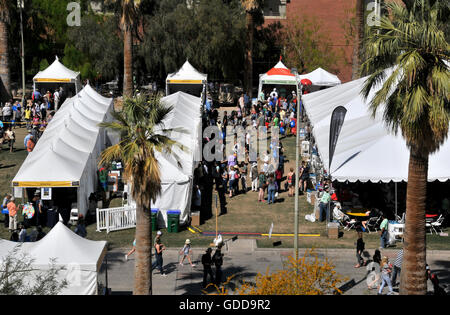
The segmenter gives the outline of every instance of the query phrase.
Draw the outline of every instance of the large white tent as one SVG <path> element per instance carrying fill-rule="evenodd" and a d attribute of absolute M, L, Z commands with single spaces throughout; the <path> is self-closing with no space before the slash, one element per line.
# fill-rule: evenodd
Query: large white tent
<path fill-rule="evenodd" d="M 263 85 L 278 86 L 292 85 L 294 86 L 292 90 L 298 94 L 298 82 L 296 76 L 283 64 L 281 59 L 275 66 L 266 73 L 260 75 L 259 80 L 258 97 L 263 90 Z"/>
<path fill-rule="evenodd" d="M 33 260 L 31 265 L 34 273 L 44 272 L 49 270 L 52 258 L 56 268 L 64 267 L 59 273 L 57 277 L 60 281 L 64 279 L 68 282 L 68 286 L 59 294 L 76 295 L 97 295 L 98 273 L 107 250 L 106 245 L 107 241 L 93 241 L 85 239 L 77 235 L 63 224 L 59 221 L 45 237 L 36 242 L 27 242 L 23 243 L 18 247 L 18 243 L 5 240 L 0 240 L 0 264 L 10 253 L 20 258 L 23 253 Z M 14 249 L 17 253 L 13 254 Z M 32 281 L 30 278 L 26 281 Z"/>
<path fill-rule="evenodd" d="M 151 207 L 159 210 L 158 222 L 159 226 L 167 226 L 167 211 L 172 210 L 178 210 L 181 212 L 180 219 L 181 223 L 185 223 L 189 219 L 191 202 L 193 176 L 194 170 L 201 158 L 202 131 L 201 110 L 201 98 L 182 92 L 177 92 L 161 99 L 162 103 L 173 108 L 164 121 L 164 128 L 169 129 L 176 129 L 168 136 L 185 147 L 184 151 L 175 147 L 171 155 L 156 152 L 156 157 L 160 167 L 162 189 L 161 194 Z M 181 166 L 177 164 L 176 155 Z"/>
<path fill-rule="evenodd" d="M 406 143 L 400 132 L 396 135 L 387 128 L 383 120 L 383 105 L 373 118 L 369 107 L 370 102 L 378 88 L 373 88 L 366 101 L 360 94 L 367 76 L 344 84 L 303 96 L 303 102 L 308 116 L 313 127 L 312 132 L 316 141 L 319 154 L 324 164 L 325 169 L 329 172 L 334 180 L 354 182 L 358 181 L 365 182 L 369 181 L 374 182 L 407 181 L 408 175 L 409 153 Z M 447 181 L 450 177 L 450 142 L 448 138 L 438 151 L 430 156 L 429 160 L 428 181 Z M 337 142 L 331 166 L 331 173 L 328 169 L 330 127 L 332 112 L 337 106 L 342 106 L 348 110 Z"/>
<path fill-rule="evenodd" d="M 182 91 L 186 92 L 195 96 L 200 96 L 203 90 L 207 83 L 207 75 L 202 73 L 197 70 L 187 61 L 186 61 L 181 68 L 177 71 L 168 75 L 166 79 L 166 95 L 172 94 L 178 91 Z"/>
<path fill-rule="evenodd" d="M 110 121 L 113 102 L 112 98 L 105 98 L 93 90 L 90 86 L 86 85 L 76 96 L 66 100 L 60 109 L 52 119 L 32 152 L 28 155 L 12 182 L 13 187 L 33 188 L 50 187 L 77 187 L 77 200 L 79 212 L 85 216 L 89 203 L 89 195 L 96 191 L 97 177 L 97 163 L 99 155 L 111 141 L 105 129 L 99 127 L 100 122 Z"/>
<path fill-rule="evenodd" d="M 328 87 L 337 85 L 341 84 L 341 80 L 336 75 L 332 74 L 325 70 L 320 67 L 315 70 L 307 74 L 299 75 L 300 79 L 309 79 L 312 83 L 313 86 L 323 86 Z"/>
<path fill-rule="evenodd" d="M 75 84 L 75 93 L 77 93 L 81 87 L 80 78 L 80 73 L 71 70 L 66 67 L 59 61 L 58 57 L 56 57 L 55 61 L 46 69 L 37 73 L 33 79 L 34 86 L 34 90 L 36 90 L 36 84 L 42 83 L 59 84 Z"/>

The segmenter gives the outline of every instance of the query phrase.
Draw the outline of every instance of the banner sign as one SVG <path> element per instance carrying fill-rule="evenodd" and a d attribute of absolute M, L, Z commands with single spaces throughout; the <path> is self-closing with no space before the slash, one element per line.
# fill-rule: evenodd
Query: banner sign
<path fill-rule="evenodd" d="M 335 150 L 339 135 L 341 131 L 344 121 L 347 110 L 342 106 L 338 106 L 340 107 L 335 108 L 332 114 L 331 119 L 330 127 L 329 148 L 329 172 L 331 175 L 331 165 Z"/>

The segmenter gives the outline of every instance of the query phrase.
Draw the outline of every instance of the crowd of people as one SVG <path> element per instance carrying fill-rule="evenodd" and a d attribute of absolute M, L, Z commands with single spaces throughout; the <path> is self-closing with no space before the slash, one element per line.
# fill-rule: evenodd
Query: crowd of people
<path fill-rule="evenodd" d="M 27 127 L 28 133 L 24 145 L 28 152 L 32 152 L 37 142 L 42 135 L 46 127 L 65 98 L 65 93 L 63 87 L 52 92 L 48 91 L 42 95 L 38 90 L 33 92 L 30 99 L 26 100 L 26 105 L 22 104 L 18 101 L 13 102 L 12 100 L 3 104 L 0 111 L 1 116 L 0 125 L 0 148 L 7 144 L 10 152 L 14 152 L 15 148 L 16 136 L 14 129 L 23 127 Z"/>

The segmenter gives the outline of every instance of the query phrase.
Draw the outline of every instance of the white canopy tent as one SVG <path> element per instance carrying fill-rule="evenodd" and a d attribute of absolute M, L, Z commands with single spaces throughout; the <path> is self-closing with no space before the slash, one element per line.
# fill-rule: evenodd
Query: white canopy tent
<path fill-rule="evenodd" d="M 344 84 L 303 96 L 303 102 L 308 116 L 313 127 L 312 132 L 316 141 L 319 154 L 324 164 L 325 169 L 330 173 L 333 179 L 338 181 L 385 182 L 407 181 L 408 177 L 409 151 L 400 131 L 397 135 L 392 134 L 383 122 L 383 107 L 379 108 L 373 119 L 368 107 L 370 102 L 378 88 L 373 88 L 366 102 L 360 93 L 367 76 Z M 448 138 L 437 153 L 430 155 L 428 177 L 428 181 L 447 181 L 450 177 L 450 142 Z M 331 173 L 328 168 L 329 156 L 329 143 L 331 116 L 334 109 L 340 105 L 348 110 L 337 142 L 331 166 Z"/>
<path fill-rule="evenodd" d="M 52 187 L 77 187 L 77 201 L 79 213 L 85 215 L 88 209 L 90 193 L 95 192 L 97 183 L 97 161 L 100 154 L 111 141 L 105 129 L 99 127 L 100 122 L 110 121 L 113 102 L 112 98 L 104 98 L 87 85 L 75 96 L 66 100 L 49 124 L 33 150 L 26 158 L 12 182 L 13 187 L 31 188 Z"/>
<path fill-rule="evenodd" d="M 172 94 L 178 91 L 183 91 L 187 93 L 191 94 L 195 96 L 200 96 L 207 83 L 207 75 L 199 72 L 187 61 L 186 61 L 181 68 L 177 71 L 168 75 L 166 79 L 166 95 Z"/>
<path fill-rule="evenodd" d="M 35 273 L 44 272 L 50 269 L 51 259 L 55 259 L 55 268 L 63 267 L 64 269 L 58 272 L 58 280 L 66 279 L 68 286 L 59 294 L 70 295 L 96 295 L 97 291 L 98 273 L 107 250 L 106 241 L 93 241 L 85 239 L 77 235 L 63 224 L 60 221 L 45 237 L 36 242 L 26 242 L 21 244 L 16 253 L 20 258 L 22 254 L 27 254 L 29 258 L 34 260 L 31 266 Z M 19 243 L 4 240 L 0 240 L 0 263 L 16 248 Z"/>
<path fill-rule="evenodd" d="M 309 79 L 312 83 L 313 86 L 324 87 L 322 86 L 329 87 L 341 84 L 341 81 L 336 75 L 332 74 L 325 70 L 320 67 L 315 70 L 307 74 L 299 75 L 300 79 Z"/>
<path fill-rule="evenodd" d="M 280 86 L 293 85 L 292 90 L 299 94 L 298 87 L 298 82 L 296 76 L 283 64 L 281 59 L 274 67 L 264 74 L 260 74 L 259 82 L 258 95 L 259 96 L 263 90 L 264 85 L 276 86 Z"/>
<path fill-rule="evenodd" d="M 156 152 L 156 157 L 160 167 L 162 191 L 160 197 L 150 207 L 159 210 L 158 222 L 160 226 L 167 226 L 167 211 L 172 210 L 178 210 L 181 212 L 180 219 L 180 223 L 185 223 L 189 219 L 190 211 L 194 170 L 201 158 L 202 133 L 201 106 L 201 98 L 182 92 L 177 93 L 164 97 L 161 101 L 168 106 L 172 106 L 173 109 L 164 121 L 164 128 L 169 129 L 178 129 L 169 134 L 170 138 L 176 141 L 186 147 L 185 152 L 178 148 L 174 148 L 174 155 L 163 154 Z M 181 167 L 177 165 L 176 155 L 181 163 Z"/>
<path fill-rule="evenodd" d="M 56 57 L 55 61 L 46 69 L 37 73 L 33 79 L 33 90 L 36 91 L 36 84 L 42 83 L 59 84 L 74 84 L 75 88 L 76 95 L 81 87 L 80 77 L 80 73 L 71 70 L 66 67 L 59 61 L 58 57 Z"/>

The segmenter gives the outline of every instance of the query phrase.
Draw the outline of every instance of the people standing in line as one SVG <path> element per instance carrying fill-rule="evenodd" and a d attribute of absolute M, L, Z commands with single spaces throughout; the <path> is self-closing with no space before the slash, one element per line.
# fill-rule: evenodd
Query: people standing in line
<path fill-rule="evenodd" d="M 180 255 L 182 255 L 182 258 L 179 264 L 182 266 L 185 259 L 187 258 L 188 262 L 190 263 L 191 267 L 195 267 L 197 265 L 193 264 L 193 263 L 191 259 L 192 252 L 191 245 L 191 241 L 188 239 L 187 238 L 183 247 L 180 252 Z"/>
<path fill-rule="evenodd" d="M 27 240 L 27 231 L 23 224 L 19 224 L 19 240 L 17 241 L 22 242 L 26 242 Z"/>
<path fill-rule="evenodd" d="M 125 260 L 127 261 L 129 256 L 135 252 L 136 250 L 136 240 L 135 238 L 132 244 L 132 249 L 126 254 L 125 255 Z"/>
<path fill-rule="evenodd" d="M 365 247 L 365 244 L 363 240 L 363 235 L 361 230 L 357 230 L 358 240 L 357 238 L 356 247 L 356 255 L 358 263 L 353 267 L 357 268 L 361 268 L 360 267 L 365 265 L 366 263 L 363 258 L 362 255 L 364 251 Z"/>
<path fill-rule="evenodd" d="M 388 220 L 385 214 L 383 213 L 382 212 L 381 216 L 383 220 L 382 221 L 380 225 L 380 249 L 382 248 L 386 248 L 387 242 L 387 238 Z"/>
<path fill-rule="evenodd" d="M 11 232 L 17 229 L 17 216 L 18 208 L 15 203 L 15 198 L 13 197 L 11 197 L 7 205 L 7 207 L 9 214 L 9 231 Z"/>
<path fill-rule="evenodd" d="M 32 200 L 32 203 L 35 210 L 35 225 L 37 226 L 41 225 L 41 223 L 43 215 L 43 201 L 41 200 L 40 191 L 41 190 L 37 190 L 34 194 L 34 196 Z"/>
<path fill-rule="evenodd" d="M 240 174 L 241 184 L 242 190 L 244 194 L 247 192 L 247 182 L 248 168 L 247 163 L 243 162 L 241 164 Z"/>
<path fill-rule="evenodd" d="M 252 183 L 252 191 L 257 192 L 258 190 L 258 166 L 256 162 L 255 161 L 252 165 L 250 173 L 250 175 Z"/>
<path fill-rule="evenodd" d="M 377 295 L 381 295 L 384 287 L 386 285 L 388 285 L 389 290 L 388 295 L 389 295 L 393 294 L 393 290 L 391 282 L 390 275 L 392 271 L 392 266 L 389 262 L 388 257 L 384 256 L 381 261 L 381 278 L 382 282 L 380 288 Z"/>
<path fill-rule="evenodd" d="M 223 243 L 221 243 L 217 245 L 217 248 L 212 258 L 212 262 L 214 263 L 215 267 L 216 274 L 215 275 L 215 279 L 214 283 L 219 287 L 222 282 L 222 271 L 223 259 L 223 255 L 221 251 L 222 247 L 223 247 Z"/>
<path fill-rule="evenodd" d="M 158 269 L 160 272 L 161 276 L 165 277 L 166 275 L 163 270 L 163 252 L 165 249 L 165 247 L 161 240 L 162 234 L 162 232 L 161 231 L 157 231 L 157 234 L 155 240 L 155 246 L 154 244 L 155 249 L 156 265 Z"/>
<path fill-rule="evenodd" d="M 261 170 L 258 178 L 259 182 L 259 188 L 258 201 L 261 202 L 264 200 L 264 193 L 266 186 L 266 176 L 264 172 L 262 171 Z"/>
<path fill-rule="evenodd" d="M 299 181 L 299 187 L 302 192 L 306 192 L 307 190 L 307 186 L 309 178 L 309 168 L 308 164 L 304 161 L 302 161 L 302 164 L 299 175 L 300 180 Z"/>
<path fill-rule="evenodd" d="M 273 174 L 270 174 L 268 180 L 267 179 L 268 195 L 267 204 L 275 203 L 275 202 L 276 182 Z"/>
<path fill-rule="evenodd" d="M 212 259 L 211 254 L 212 250 L 211 248 L 207 248 L 206 252 L 202 255 L 203 275 L 203 279 L 202 288 L 206 288 L 208 284 L 207 279 L 208 274 L 210 277 L 210 282 L 208 283 L 214 283 L 214 277 L 211 266 L 212 264 Z"/>
<path fill-rule="evenodd" d="M 401 273 L 401 269 L 403 260 L 403 248 L 397 252 L 397 254 L 396 259 L 395 259 L 393 267 L 392 278 L 392 286 L 396 286 L 398 285 L 396 281 L 397 280 L 397 276 Z"/>

